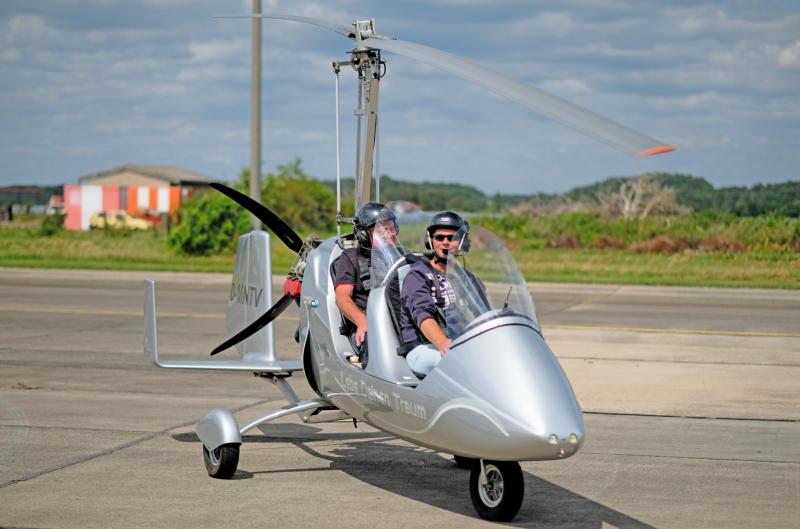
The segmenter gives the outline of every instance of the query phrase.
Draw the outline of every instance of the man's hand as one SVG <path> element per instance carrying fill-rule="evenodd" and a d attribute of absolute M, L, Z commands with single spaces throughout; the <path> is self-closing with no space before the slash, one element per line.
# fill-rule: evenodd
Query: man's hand
<path fill-rule="evenodd" d="M 445 353 L 449 348 L 452 342 L 452 339 L 446 339 L 441 343 L 436 345 L 438 348 L 441 356 L 444 356 Z"/>
<path fill-rule="evenodd" d="M 435 319 L 431 318 L 426 318 L 420 325 L 420 329 L 425 336 L 439 351 L 442 357 L 445 353 L 449 348 L 452 340 L 448 338 L 441 330 Z"/>
<path fill-rule="evenodd" d="M 356 337 L 356 345 L 359 346 L 365 341 L 365 337 L 367 330 L 366 318 L 365 317 L 363 325 L 357 326 Z"/>

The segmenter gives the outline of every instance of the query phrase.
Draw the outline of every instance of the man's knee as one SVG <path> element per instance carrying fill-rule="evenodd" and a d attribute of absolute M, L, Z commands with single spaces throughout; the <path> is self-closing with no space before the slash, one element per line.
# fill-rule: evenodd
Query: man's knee
<path fill-rule="evenodd" d="M 431 370 L 437 366 L 441 359 L 441 355 L 438 349 L 431 344 L 422 344 L 413 349 L 406 357 L 407 362 L 412 371 L 424 375 L 429 374 Z"/>

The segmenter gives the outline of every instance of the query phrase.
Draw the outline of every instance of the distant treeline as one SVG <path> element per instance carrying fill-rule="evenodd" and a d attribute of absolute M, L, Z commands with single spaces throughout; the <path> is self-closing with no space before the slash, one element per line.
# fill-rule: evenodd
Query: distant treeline
<path fill-rule="evenodd" d="M 685 174 L 667 173 L 655 173 L 651 176 L 663 186 L 674 189 L 679 203 L 684 206 L 690 207 L 696 212 L 711 210 L 733 213 L 738 216 L 757 216 L 762 214 L 773 213 L 793 217 L 800 217 L 800 181 L 793 181 L 777 184 L 758 184 L 750 188 L 744 187 L 725 187 L 717 189 L 703 178 Z M 630 179 L 625 177 L 611 177 L 601 182 L 571 190 L 564 195 L 573 200 L 581 200 L 596 201 L 602 194 L 616 191 L 624 181 Z M 547 199 L 552 200 L 556 196 L 546 195 Z"/>
<path fill-rule="evenodd" d="M 449 210 L 469 212 L 485 211 L 488 207 L 489 202 L 485 194 L 472 186 L 450 183 L 435 183 L 425 182 L 419 183 L 396 180 L 384 175 L 381 179 L 380 199 L 383 203 L 398 200 L 413 202 L 426 211 L 436 211 Z M 341 184 L 343 205 L 353 203 L 355 182 L 353 178 L 343 178 Z M 325 185 L 335 193 L 336 187 L 336 181 L 323 181 Z M 375 198 L 376 183 L 373 177 L 371 187 L 371 200 Z"/>
<path fill-rule="evenodd" d="M 561 195 L 543 193 L 528 195 L 518 195 L 496 194 L 489 198 L 483 192 L 469 185 L 425 182 L 417 183 L 397 180 L 384 175 L 381 180 L 381 201 L 386 202 L 396 200 L 412 201 L 428 211 L 439 211 L 447 209 L 469 212 L 500 212 L 524 203 L 547 205 L 557 199 L 598 203 L 601 196 L 618 192 L 622 183 L 636 177 L 611 177 L 597 183 L 573 189 Z M 793 181 L 777 184 L 758 184 L 752 187 L 725 187 L 717 189 L 703 178 L 686 174 L 668 173 L 653 173 L 652 178 L 666 188 L 674 188 L 678 203 L 697 212 L 712 210 L 730 213 L 743 217 L 747 217 L 770 213 L 794 217 L 800 216 L 800 181 Z M 353 198 L 354 179 L 347 178 L 342 180 L 343 204 L 351 203 Z M 335 192 L 335 181 L 324 181 L 324 185 Z M 372 189 L 374 199 L 375 183 L 373 178 Z"/>

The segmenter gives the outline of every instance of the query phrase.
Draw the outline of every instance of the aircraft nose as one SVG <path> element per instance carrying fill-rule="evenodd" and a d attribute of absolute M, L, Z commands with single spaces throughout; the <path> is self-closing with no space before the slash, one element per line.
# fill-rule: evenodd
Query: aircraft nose
<path fill-rule="evenodd" d="M 503 459 L 530 460 L 568 457 L 577 452 L 584 440 L 584 426 L 582 413 L 565 373 L 542 337 L 530 327 L 518 325 L 508 325 L 489 330 L 457 345 L 447 352 L 439 365 L 444 374 L 489 406 L 504 426 L 504 437 L 498 445 L 503 445 Z"/>

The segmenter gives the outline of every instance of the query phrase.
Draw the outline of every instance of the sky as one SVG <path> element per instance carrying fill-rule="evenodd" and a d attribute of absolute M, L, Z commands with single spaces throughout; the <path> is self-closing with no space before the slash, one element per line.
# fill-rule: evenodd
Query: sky
<path fill-rule="evenodd" d="M 380 173 L 402 180 L 465 183 L 489 193 L 561 192 L 612 176 L 662 171 L 701 175 L 717 187 L 800 180 L 800 3 L 795 0 L 665 1 L 633 0 L 465 0 L 343 1 L 263 0 L 263 12 L 311 16 L 343 23 L 374 18 L 380 34 L 441 49 L 503 72 L 676 147 L 676 152 L 641 158 L 630 157 L 458 78 L 402 57 L 385 53 L 388 72 L 380 84 Z M 67 1 L 3 0 L 0 4 L 0 186 L 75 184 L 80 176 L 128 163 L 176 166 L 224 180 L 232 180 L 250 161 L 250 20 L 211 18 L 216 14 L 250 13 L 251 0 L 71 0 Z M 329 30 L 292 21 L 263 21 L 263 171 L 300 157 L 307 173 L 328 181 L 336 176 L 334 81 L 331 60 L 347 60 L 353 42 Z M 345 70 L 341 73 L 342 176 L 352 176 L 355 164 L 356 73 Z"/>

